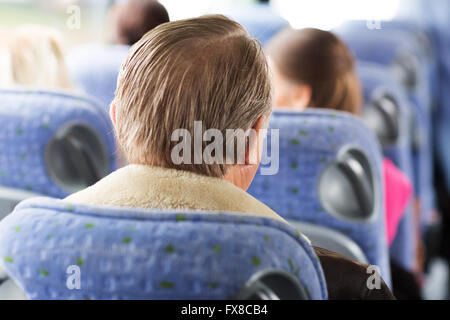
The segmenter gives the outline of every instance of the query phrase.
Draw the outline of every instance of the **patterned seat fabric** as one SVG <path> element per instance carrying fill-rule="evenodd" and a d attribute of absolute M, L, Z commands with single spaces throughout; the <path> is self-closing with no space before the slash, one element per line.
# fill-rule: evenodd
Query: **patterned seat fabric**
<path fill-rule="evenodd" d="M 125 59 L 129 49 L 129 46 L 113 45 L 100 45 L 90 44 L 75 48 L 69 55 L 67 59 L 70 73 L 73 80 L 84 92 L 98 99 L 103 105 L 105 109 L 109 109 L 109 106 L 114 97 L 117 83 L 117 80 L 121 65 Z"/>
<path fill-rule="evenodd" d="M 348 113 L 326 110 L 309 110 L 301 113 L 289 112 L 274 112 L 271 120 L 270 129 L 279 129 L 279 168 L 278 173 L 271 175 L 265 175 L 257 174 L 248 192 L 261 200 L 286 219 L 321 225 L 343 233 L 359 245 L 369 262 L 380 267 L 381 274 L 389 286 L 390 280 L 390 270 L 388 260 L 388 250 L 385 235 L 383 189 L 381 182 L 381 163 L 382 159 L 380 147 L 373 133 L 357 118 Z M 367 219 L 344 219 L 336 216 L 325 208 L 319 196 L 319 182 L 325 171 L 346 148 L 356 148 L 365 153 L 373 165 L 374 194 L 374 207 Z M 268 135 L 266 151 L 274 150 L 271 139 Z"/>
<path fill-rule="evenodd" d="M 287 224 L 272 219 L 223 213 L 166 211 L 74 205 L 50 198 L 36 198 L 20 203 L 14 212 L 0 223 L 0 255 L 4 268 L 31 299 L 225 299 L 233 297 L 253 275 L 265 270 L 281 269 L 296 276 L 306 289 L 308 296 L 312 299 L 327 299 L 327 291 L 320 263 L 312 248 L 302 236 Z M 81 289 L 72 291 L 67 285 L 69 267 L 79 270 Z"/>
<path fill-rule="evenodd" d="M 404 83 L 408 91 L 408 95 L 414 114 L 417 137 L 414 142 L 413 161 L 415 179 L 414 184 L 416 195 L 421 201 L 421 216 L 427 216 L 435 207 L 433 180 L 433 143 L 431 108 L 432 104 L 430 79 L 428 75 L 430 70 L 429 61 L 424 55 L 423 50 L 419 44 L 415 33 L 401 28 L 394 24 L 382 23 L 380 29 L 371 30 L 367 28 L 367 22 L 359 21 L 350 21 L 334 31 L 347 43 L 359 60 L 379 63 L 391 68 L 394 74 L 398 74 L 397 62 L 405 61 L 410 70 L 416 70 L 412 73 L 413 83 Z"/>
<path fill-rule="evenodd" d="M 77 154 L 83 157 L 95 156 L 98 172 L 100 178 L 116 169 L 116 146 L 112 128 L 109 118 L 101 106 L 87 98 L 66 93 L 35 90 L 19 90 L 0 90 L 0 147 L 2 151 L 0 155 L 0 185 L 6 187 L 20 189 L 55 197 L 63 197 L 78 189 L 75 183 L 81 177 L 80 172 L 70 171 L 67 165 L 71 165 L 74 161 L 83 162 L 79 159 L 71 159 L 77 153 L 65 148 L 69 139 L 79 147 L 91 154 Z M 82 180 L 79 188 L 87 187 Z"/>
<path fill-rule="evenodd" d="M 392 99 L 397 107 L 396 117 L 398 125 L 398 137 L 390 143 L 383 145 L 383 152 L 384 156 L 390 159 L 414 182 L 414 178 L 411 145 L 411 131 L 410 129 L 411 113 L 410 103 L 407 98 L 405 91 L 395 80 L 387 67 L 373 63 L 359 63 L 357 67 L 358 74 L 363 85 L 364 97 L 366 104 L 365 109 L 369 107 L 368 103 L 375 101 L 381 97 L 386 96 Z M 415 231 L 413 221 L 412 204 L 407 210 L 399 226 L 396 238 L 390 249 L 391 257 L 400 265 L 410 271 L 413 267 L 414 259 L 416 250 L 415 237 Z M 423 217 L 424 225 L 429 217 Z"/>

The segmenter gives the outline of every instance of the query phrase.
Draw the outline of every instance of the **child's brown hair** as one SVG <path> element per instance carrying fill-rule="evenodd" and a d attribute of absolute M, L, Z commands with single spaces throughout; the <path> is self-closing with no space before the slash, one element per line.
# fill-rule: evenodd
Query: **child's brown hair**
<path fill-rule="evenodd" d="M 335 109 L 349 112 L 358 115 L 362 104 L 362 95 L 360 83 L 355 71 L 353 56 L 347 47 L 337 36 L 330 32 L 317 29 L 308 28 L 299 30 L 287 29 L 278 34 L 268 45 L 267 51 L 278 70 L 286 78 L 297 83 L 309 85 L 312 91 L 309 107 Z"/>

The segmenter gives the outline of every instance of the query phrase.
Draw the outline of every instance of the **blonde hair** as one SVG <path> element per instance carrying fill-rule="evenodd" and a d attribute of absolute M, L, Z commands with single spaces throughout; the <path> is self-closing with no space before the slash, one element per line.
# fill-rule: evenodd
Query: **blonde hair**
<path fill-rule="evenodd" d="M 12 29 L 6 40 L 6 46 L 9 53 L 12 78 L 12 85 L 17 85 L 47 87 L 70 88 L 71 84 L 67 67 L 65 62 L 64 53 L 61 45 L 62 41 L 61 37 L 57 31 L 46 27 L 29 25 L 31 26 L 23 26 Z"/>
<path fill-rule="evenodd" d="M 119 75 L 115 100 L 116 108 L 116 130 L 117 138 L 130 163 L 153 165 L 190 171 L 208 176 L 221 177 L 226 173 L 227 164 L 185 164 L 175 165 L 171 158 L 171 151 L 176 144 L 170 138 L 175 129 L 186 129 L 193 137 L 194 133 L 194 121 L 201 121 L 204 129 L 218 129 L 224 136 L 227 129 L 250 130 L 262 115 L 270 116 L 272 105 L 272 96 L 266 59 L 259 42 L 251 38 L 241 25 L 223 16 L 217 15 L 210 15 L 197 18 L 177 21 L 160 25 L 148 33 L 132 47 Z"/>

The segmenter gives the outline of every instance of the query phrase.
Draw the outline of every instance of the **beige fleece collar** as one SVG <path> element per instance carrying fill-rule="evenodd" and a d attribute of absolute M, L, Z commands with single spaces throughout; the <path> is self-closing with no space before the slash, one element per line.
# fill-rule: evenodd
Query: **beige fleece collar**
<path fill-rule="evenodd" d="M 273 218 L 284 221 L 281 217 L 261 202 L 257 200 L 244 191 L 229 182 L 222 179 L 204 176 L 184 171 L 139 165 L 129 165 L 111 174 L 92 186 L 65 199 L 70 202 L 90 205 L 113 206 L 121 206 L 145 208 L 216 211 L 255 215 Z"/>

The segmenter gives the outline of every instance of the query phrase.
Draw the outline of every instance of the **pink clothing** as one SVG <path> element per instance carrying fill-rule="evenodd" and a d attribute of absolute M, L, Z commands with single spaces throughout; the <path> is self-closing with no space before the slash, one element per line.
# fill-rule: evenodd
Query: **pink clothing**
<path fill-rule="evenodd" d="M 387 241 L 390 246 L 395 237 L 399 223 L 412 197 L 413 189 L 412 184 L 408 177 L 399 169 L 394 165 L 392 161 L 388 159 L 384 159 L 383 164 L 383 170 L 385 193 L 385 207 L 386 227 Z"/>

